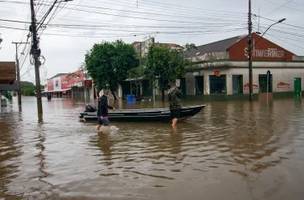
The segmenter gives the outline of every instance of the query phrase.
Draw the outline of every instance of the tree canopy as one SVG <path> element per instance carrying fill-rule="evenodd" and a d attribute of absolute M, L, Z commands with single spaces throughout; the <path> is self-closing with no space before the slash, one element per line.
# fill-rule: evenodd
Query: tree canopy
<path fill-rule="evenodd" d="M 197 46 L 193 43 L 186 43 L 185 48 L 187 49 L 185 50 L 197 49 Z"/>
<path fill-rule="evenodd" d="M 25 96 L 34 96 L 35 94 L 35 88 L 36 88 L 34 84 L 30 82 L 24 81 L 22 81 L 21 84 L 21 94 Z"/>
<path fill-rule="evenodd" d="M 148 78 L 149 76 L 150 80 L 153 80 L 158 79 L 159 83 L 159 87 L 162 92 L 162 100 L 164 100 L 164 91 L 166 90 L 169 83 L 170 82 L 182 77 L 185 71 L 185 67 L 186 63 L 182 54 L 176 50 L 172 50 L 166 47 L 152 46 L 149 50 L 146 61 L 146 67 L 145 72 Z"/>
<path fill-rule="evenodd" d="M 128 71 L 133 68 L 137 67 L 139 62 L 137 58 L 136 53 L 132 45 L 126 44 L 122 41 L 111 42 L 106 42 L 95 44 L 91 50 L 85 55 L 85 63 L 89 74 L 93 79 L 99 90 L 100 89 L 109 88 L 112 92 L 117 89 L 118 84 L 122 81 L 128 78 Z"/>

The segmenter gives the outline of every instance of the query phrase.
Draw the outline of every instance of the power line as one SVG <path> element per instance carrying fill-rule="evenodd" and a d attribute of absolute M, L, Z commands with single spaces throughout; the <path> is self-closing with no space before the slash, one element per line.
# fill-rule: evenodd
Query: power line
<path fill-rule="evenodd" d="M 74 3 L 75 6 L 83 8 L 91 8 L 101 10 L 106 10 L 122 12 L 126 13 L 130 13 L 144 15 L 155 15 L 160 16 L 173 17 L 177 17 L 176 13 L 175 15 L 170 15 L 163 12 L 163 13 L 148 12 L 144 11 L 139 11 L 120 9 L 111 8 L 103 6 L 98 6 L 80 5 L 75 5 Z M 187 16 L 181 15 L 179 14 L 178 16 L 184 18 L 200 20 L 202 20 L 202 18 L 201 17 Z M 70 4 L 71 6 L 74 4 Z"/>
<path fill-rule="evenodd" d="M 272 30 L 280 33 L 285 34 L 291 35 L 295 37 L 302 38 L 304 39 L 304 35 L 303 34 L 295 33 L 290 32 L 281 30 L 279 29 L 272 29 Z"/>
<path fill-rule="evenodd" d="M 65 9 L 82 12 L 89 13 L 93 13 L 103 15 L 113 16 L 120 17 L 135 19 L 145 20 L 154 21 L 164 22 L 181 23 L 186 23 L 191 24 L 196 23 L 200 23 L 202 22 L 192 21 L 174 20 L 161 19 L 145 17 L 140 16 L 136 16 L 132 15 L 133 16 L 119 14 L 103 12 L 102 10 L 102 12 L 95 9 L 96 10 L 89 10 L 72 7 L 66 7 Z M 94 7 L 95 6 L 78 5 L 74 5 L 80 7 L 92 8 L 96 8 L 96 6 Z M 22 4 L 27 4 L 27 3 L 15 1 L 12 2 L 24 3 Z M 174 17 L 179 17 L 179 15 L 174 15 Z M 222 18 L 218 18 L 219 20 L 223 20 Z M 134 14 L 134 11 L 132 11 L 132 14 Z M 44 5 L 48 5 L 50 4 L 46 4 Z"/>
<path fill-rule="evenodd" d="M 58 8 L 59 4 L 58 3 L 55 9 L 47 22 L 47 24 L 46 22 L 43 26 L 47 27 L 51 20 L 55 17 L 56 13 L 56 11 L 57 11 L 59 7 Z M 42 33 L 39 34 L 42 35 Z M 41 25 L 42 27 L 42 24 Z"/>
<path fill-rule="evenodd" d="M 285 7 L 283 8 L 291 9 L 293 11 L 299 12 L 303 12 L 303 10 L 299 9 L 300 6 L 295 6 L 297 7 L 292 6 L 288 6 L 288 3 L 289 5 L 292 1 L 293 0 L 288 0 L 286 4 L 283 4 L 279 6 L 280 8 Z M 265 2 L 269 2 L 272 6 L 274 4 L 278 4 L 278 2 L 276 1 L 268 0 Z M 304 5 L 300 5 L 302 6 Z"/>
<path fill-rule="evenodd" d="M 49 15 L 52 11 L 58 0 L 56 0 L 53 2 L 54 3 L 50 5 L 50 7 L 42 18 L 38 24 L 40 24 L 37 26 L 37 30 L 39 30 Z"/>
<path fill-rule="evenodd" d="M 157 3 L 157 7 L 163 12 L 159 13 L 153 13 L 159 15 L 165 13 L 162 11 L 166 10 L 166 12 L 170 11 L 172 9 L 178 9 L 175 11 L 178 11 L 178 16 L 179 15 L 183 14 L 182 13 L 181 11 L 186 10 L 193 14 L 198 12 L 192 12 L 195 10 L 203 11 L 204 13 L 208 12 L 217 13 L 224 15 L 225 13 L 230 15 L 235 14 L 239 15 L 240 14 L 244 15 L 247 13 L 222 10 L 208 10 L 204 8 L 197 7 L 190 7 L 185 5 L 167 4 L 161 3 Z M 123 12 L 127 12 L 127 10 L 116 9 L 112 8 L 104 7 L 105 3 L 103 3 L 103 6 L 96 6 L 96 4 L 97 3 L 101 1 L 104 2 L 105 1 L 100 0 L 97 2 L 94 2 L 95 6 L 91 6 L 78 4 L 70 4 L 68 5 L 73 5 L 79 7 L 99 8 L 102 9 L 109 9 Z M 115 2 L 111 1 L 110 4 L 113 5 L 121 5 L 119 6 L 129 7 L 133 3 L 129 1 L 127 1 L 129 2 L 116 0 Z M 142 2 L 143 4 L 141 5 L 147 5 L 151 6 L 151 5 L 155 7 L 155 3 L 151 4 L 153 2 L 149 1 L 147 2 Z M 140 11 L 139 12 L 137 8 L 136 10 L 129 11 L 133 13 L 146 14 L 147 12 Z M 117 4 L 117 2 L 122 2 L 119 4 Z M 146 10 L 146 7 L 142 8 Z M 177 15 L 174 15 L 175 18 Z M 176 14 L 176 12 L 173 13 Z M 164 6 L 161 5 L 166 5 Z"/>
<path fill-rule="evenodd" d="M 193 13 L 194 10 L 197 10 L 197 12 L 207 12 L 218 13 L 225 14 L 223 13 L 236 14 L 240 14 L 240 13 L 245 15 L 247 13 L 243 12 L 236 12 L 224 10 L 209 10 L 205 8 L 197 6 L 193 7 L 192 7 L 185 5 L 180 5 L 176 4 L 168 3 L 154 1 L 148 0 L 150 1 L 146 1 L 142 2 L 142 5 L 146 5 L 150 7 L 155 7 L 159 9 L 164 10 L 174 9 L 180 12 L 189 12 Z M 119 2 L 123 2 L 124 5 L 130 4 L 130 2 L 128 1 L 121 1 Z M 120 0 L 116 0 L 116 2 L 118 1 Z"/>
<path fill-rule="evenodd" d="M 100 35 L 94 34 L 95 35 L 89 34 L 81 34 L 74 35 L 76 34 L 55 33 L 45 33 L 45 35 L 60 36 L 70 37 L 73 38 L 73 37 L 86 38 L 127 38 L 139 36 L 145 36 L 149 35 L 154 34 L 179 35 L 194 35 L 211 34 L 218 33 L 218 31 L 184 31 L 176 32 L 178 31 L 174 32 L 136 32 L 128 34 L 122 35 L 106 34 L 104 33 Z M 226 29 L 225 33 L 230 32 L 234 32 L 242 30 L 243 30 L 247 29 L 245 27 L 243 28 L 227 30 Z"/>
<path fill-rule="evenodd" d="M 273 34 L 267 34 L 269 35 L 273 38 L 275 38 L 275 39 L 284 43 L 288 44 L 293 47 L 297 47 L 299 49 L 304 50 L 304 47 L 299 45 L 298 45 L 297 41 L 291 38 L 285 36 L 281 37 L 282 36 L 278 37 Z M 290 41 L 285 41 L 288 40 Z M 292 41 L 294 42 L 289 42 Z M 284 39 L 286 40 L 283 40 Z"/>
<path fill-rule="evenodd" d="M 39 1 L 35 4 L 37 5 L 36 10 L 35 9 L 36 14 L 40 11 L 41 7 L 43 10 L 43 5 L 41 4 L 43 4 L 45 0 L 40 0 L 40 3 Z"/>
<path fill-rule="evenodd" d="M 9 29 L 18 30 L 22 30 L 23 31 L 28 29 L 14 27 L 8 26 L 6 26 L 0 25 L 0 28 Z"/>
<path fill-rule="evenodd" d="M 295 0 L 286 0 L 284 3 L 275 8 L 269 12 L 267 13 L 269 14 L 275 12 L 279 10 L 283 7 L 284 7 L 293 1 Z"/>
<path fill-rule="evenodd" d="M 302 29 L 304 29 L 304 27 L 303 26 L 295 25 L 284 22 L 283 22 L 279 24 L 285 25 L 291 27 Z M 277 22 L 278 20 L 271 19 L 260 15 L 254 14 L 253 15 L 253 16 L 260 17 L 262 19 L 263 19 L 273 22 Z"/>
<path fill-rule="evenodd" d="M 29 55 L 30 52 L 30 48 L 27 49 L 26 53 L 24 54 L 24 58 L 21 65 L 20 65 L 20 72 L 23 69 L 23 67 Z M 30 46 L 29 46 L 30 47 Z"/>
<path fill-rule="evenodd" d="M 139 25 L 127 25 L 121 24 L 115 25 L 117 24 L 109 25 L 100 25 L 80 24 L 48 24 L 49 27 L 57 28 L 74 29 L 84 29 L 86 30 L 91 29 L 95 30 L 99 28 L 102 28 L 102 30 L 117 31 L 130 31 L 130 28 L 131 29 L 145 28 L 154 29 L 188 29 L 186 30 L 193 29 L 201 29 L 205 30 L 208 28 L 210 29 L 215 28 L 215 29 L 227 27 L 232 27 L 230 26 L 232 25 L 223 23 L 224 24 L 210 23 L 205 24 L 203 23 L 202 25 L 198 26 L 159 26 Z M 30 22 L 26 21 L 7 19 L 1 19 L 0 17 L 0 21 L 25 24 L 30 24 Z M 232 26 L 234 27 L 239 27 L 237 26 Z M 128 28 L 126 29 L 121 29 L 123 28 Z M 131 30 L 132 31 L 134 31 L 135 30 Z M 115 28 L 117 29 L 112 29 Z"/>

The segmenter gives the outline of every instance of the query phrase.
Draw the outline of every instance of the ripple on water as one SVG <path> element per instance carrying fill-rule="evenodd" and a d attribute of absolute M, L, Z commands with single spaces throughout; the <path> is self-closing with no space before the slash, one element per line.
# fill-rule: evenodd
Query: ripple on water
<path fill-rule="evenodd" d="M 304 177 L 289 169 L 296 167 L 303 167 L 304 135 L 304 118 L 303 109 L 291 101 L 277 101 L 270 107 L 265 108 L 257 102 L 250 104 L 246 102 L 213 102 L 208 105 L 205 110 L 186 122 L 179 122 L 177 131 L 173 131 L 168 123 L 112 123 L 119 128 L 118 134 L 97 134 L 95 130 L 95 124 L 78 123 L 78 113 L 84 105 L 74 104 L 65 100 L 56 100 L 49 102 L 44 102 L 45 114 L 45 124 L 36 124 L 36 117 L 31 110 L 36 101 L 26 99 L 23 113 L 10 113 L 0 114 L 0 128 L 1 133 L 0 148 L 0 194 L 17 196 L 41 199 L 48 197 L 67 199 L 105 198 L 156 199 L 149 196 L 154 190 L 157 195 L 164 187 L 169 194 L 175 188 L 174 192 L 179 198 L 184 194 L 184 185 L 192 185 L 192 194 L 207 193 L 218 189 L 208 182 L 220 180 L 216 187 L 220 187 L 224 193 L 227 186 L 234 185 L 238 186 L 247 185 L 243 181 L 258 174 L 269 175 L 265 177 L 279 176 L 275 170 L 271 174 L 269 171 L 279 166 L 295 176 Z M 239 186 L 241 199 L 246 199 L 247 190 Z M 235 199 L 230 195 L 226 195 L 227 199 Z M 264 189 L 257 189 L 261 194 Z M 295 181 L 300 186 L 303 183 Z M 258 184 L 253 188 L 260 188 Z"/>

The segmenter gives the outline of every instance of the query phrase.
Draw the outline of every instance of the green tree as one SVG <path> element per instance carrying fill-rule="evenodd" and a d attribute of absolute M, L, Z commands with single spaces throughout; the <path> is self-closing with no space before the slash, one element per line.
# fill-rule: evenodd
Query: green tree
<path fill-rule="evenodd" d="M 196 45 L 193 43 L 186 43 L 185 45 L 185 49 L 188 50 L 197 49 Z"/>
<path fill-rule="evenodd" d="M 162 92 L 162 101 L 164 101 L 165 97 L 165 90 L 167 89 L 168 85 L 171 81 L 174 81 L 178 78 L 180 78 L 184 75 L 186 62 L 182 54 L 176 50 L 172 50 L 168 48 L 155 46 L 152 46 L 149 50 L 146 61 L 146 64 L 145 73 L 150 80 L 153 81 L 158 78 L 159 83 L 159 87 Z"/>
<path fill-rule="evenodd" d="M 111 42 L 106 42 L 95 44 L 91 50 L 85 55 L 85 63 L 89 74 L 93 79 L 96 84 L 98 89 L 102 89 L 109 88 L 116 99 L 114 91 L 116 90 L 119 83 L 124 80 L 128 77 L 128 71 L 133 68 L 137 67 L 139 62 L 137 58 L 136 53 L 132 45 L 126 44 L 121 41 Z"/>
<path fill-rule="evenodd" d="M 35 87 L 36 89 L 35 85 L 31 82 L 23 81 L 21 83 L 21 94 L 24 96 L 35 96 Z"/>

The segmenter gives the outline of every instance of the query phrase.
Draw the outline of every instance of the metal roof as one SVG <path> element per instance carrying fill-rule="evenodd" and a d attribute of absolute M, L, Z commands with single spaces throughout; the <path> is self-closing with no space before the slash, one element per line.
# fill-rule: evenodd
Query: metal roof
<path fill-rule="evenodd" d="M 185 57 L 193 57 L 198 56 L 198 54 L 202 55 L 206 53 L 217 52 L 223 52 L 227 51 L 227 49 L 245 37 L 247 36 L 237 36 L 235 37 L 234 37 L 218 41 L 203 45 L 197 47 L 189 50 L 186 50 L 184 53 Z"/>
<path fill-rule="evenodd" d="M 68 73 L 59 73 L 50 78 L 48 80 L 61 76 L 70 74 Z"/>

